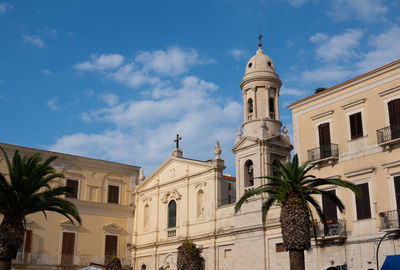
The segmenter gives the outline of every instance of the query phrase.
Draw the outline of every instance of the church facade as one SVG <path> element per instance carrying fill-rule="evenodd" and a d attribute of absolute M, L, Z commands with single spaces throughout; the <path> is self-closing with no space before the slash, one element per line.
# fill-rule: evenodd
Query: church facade
<path fill-rule="evenodd" d="M 273 269 L 270 256 L 271 248 L 275 254 L 276 243 L 281 243 L 278 207 L 271 209 L 266 228 L 261 222 L 261 205 L 265 197 L 258 196 L 248 201 L 237 214 L 233 213 L 235 198 L 240 198 L 246 190 L 254 188 L 266 183 L 265 179 L 257 177 L 272 174 L 271 164 L 288 161 L 292 148 L 286 129 L 279 120 L 279 92 L 282 84 L 271 59 L 263 53 L 260 45 L 256 54 L 248 61 L 245 74 L 240 85 L 243 96 L 243 122 L 239 130 L 232 150 L 235 154 L 236 179 L 223 175 L 224 161 L 219 158 L 221 150 L 217 141 L 215 151 L 215 159 L 208 161 L 200 161 L 184 158 L 180 149 L 176 147 L 171 157 L 136 187 L 134 194 L 136 207 L 133 241 L 135 245 L 132 255 L 134 269 L 176 269 L 176 259 L 177 247 L 186 239 L 192 240 L 203 250 L 202 255 L 205 259 L 205 269 Z M 277 260 L 275 265 L 280 265 Z"/>

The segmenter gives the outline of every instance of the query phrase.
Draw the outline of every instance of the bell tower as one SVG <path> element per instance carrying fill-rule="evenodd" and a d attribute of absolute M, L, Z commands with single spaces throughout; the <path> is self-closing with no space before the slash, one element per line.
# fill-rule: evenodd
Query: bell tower
<path fill-rule="evenodd" d="M 266 179 L 259 179 L 260 176 L 272 175 L 272 163 L 276 164 L 278 160 L 284 163 L 290 156 L 290 152 L 293 148 L 288 137 L 286 128 L 282 128 L 282 124 L 279 119 L 279 94 L 282 83 L 278 75 L 275 70 L 275 65 L 271 58 L 263 53 L 260 34 L 257 53 L 247 62 L 245 69 L 245 73 L 240 84 L 243 96 L 243 123 L 239 129 L 233 150 L 235 155 L 237 182 L 237 198 L 241 197 L 247 189 L 254 188 L 266 183 Z"/>

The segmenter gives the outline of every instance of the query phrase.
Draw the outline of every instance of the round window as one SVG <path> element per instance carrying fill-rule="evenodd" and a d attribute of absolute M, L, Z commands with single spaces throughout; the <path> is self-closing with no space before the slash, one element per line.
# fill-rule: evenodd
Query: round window
<path fill-rule="evenodd" d="M 252 67 L 252 63 L 250 62 L 248 65 L 249 69 L 250 68 Z"/>

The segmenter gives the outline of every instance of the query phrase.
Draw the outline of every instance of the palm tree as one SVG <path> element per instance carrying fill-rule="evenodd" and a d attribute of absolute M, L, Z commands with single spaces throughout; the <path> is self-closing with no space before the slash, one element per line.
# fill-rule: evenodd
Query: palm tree
<path fill-rule="evenodd" d="M 293 157 L 292 162 L 288 162 L 284 165 L 279 162 L 277 167 L 273 166 L 274 176 L 267 176 L 261 177 L 269 179 L 269 183 L 248 191 L 242 196 L 235 206 L 235 212 L 238 212 L 245 201 L 250 197 L 264 193 L 269 195 L 262 205 L 262 220 L 265 225 L 267 214 L 273 204 L 279 204 L 281 208 L 280 216 L 283 244 L 286 250 L 289 251 L 290 267 L 291 270 L 305 270 L 304 255 L 304 250 L 311 248 L 311 229 L 313 217 L 311 206 L 313 207 L 323 223 L 326 231 L 327 227 L 326 219 L 320 206 L 313 195 L 322 195 L 334 203 L 342 213 L 345 207 L 342 202 L 336 195 L 318 188 L 325 185 L 334 185 L 349 188 L 358 196 L 360 192 L 356 186 L 350 182 L 338 179 L 323 179 L 307 174 L 314 166 L 306 162 L 299 166 L 299 162 L 297 154 Z"/>
<path fill-rule="evenodd" d="M 53 211 L 65 216 L 74 224 L 73 218 L 81 224 L 81 218 L 75 206 L 70 202 L 64 199 L 60 198 L 60 196 L 74 191 L 71 188 L 63 186 L 51 188 L 49 184 L 53 179 L 59 178 L 63 178 L 62 174 L 57 173 L 49 164 L 57 158 L 54 156 L 42 161 L 40 154 L 35 154 L 31 156 L 21 156 L 17 150 L 16 150 L 11 163 L 3 148 L 0 148 L 4 155 L 4 159 L 9 173 L 7 181 L 5 174 L 0 173 L 0 213 L 3 217 L 0 227 L 0 270 L 7 270 L 11 269 L 11 261 L 16 255 L 18 250 L 24 241 L 25 223 L 25 217 L 30 214 L 41 212 L 46 216 L 46 211 Z"/>

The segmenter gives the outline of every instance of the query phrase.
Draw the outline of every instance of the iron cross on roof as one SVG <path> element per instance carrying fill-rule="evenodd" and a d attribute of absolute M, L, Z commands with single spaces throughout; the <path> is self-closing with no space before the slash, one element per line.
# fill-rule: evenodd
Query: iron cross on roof
<path fill-rule="evenodd" d="M 261 47 L 262 45 L 262 41 L 263 35 L 262 37 L 261 32 L 258 37 L 259 41 L 259 42 L 258 46 Z"/>
<path fill-rule="evenodd" d="M 176 142 L 176 149 L 179 149 L 179 141 L 182 139 L 179 135 L 178 133 L 176 136 L 176 139 L 173 141 Z"/>

